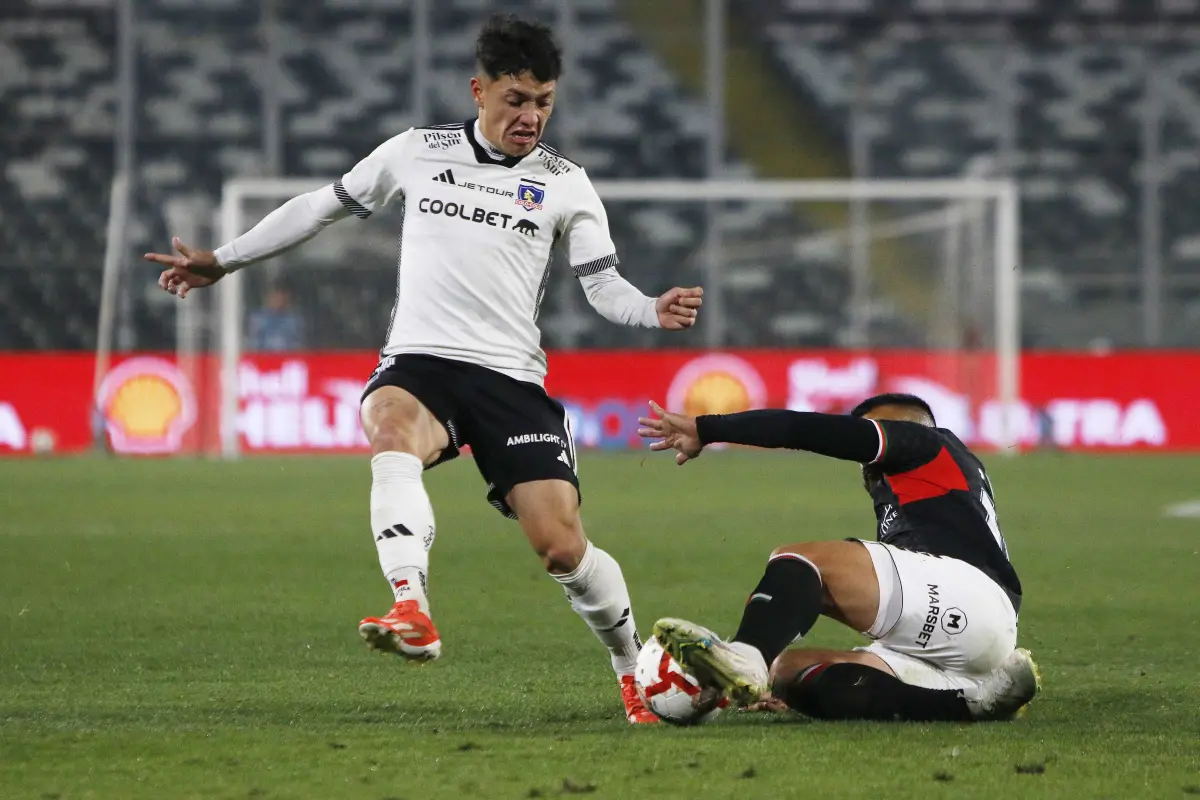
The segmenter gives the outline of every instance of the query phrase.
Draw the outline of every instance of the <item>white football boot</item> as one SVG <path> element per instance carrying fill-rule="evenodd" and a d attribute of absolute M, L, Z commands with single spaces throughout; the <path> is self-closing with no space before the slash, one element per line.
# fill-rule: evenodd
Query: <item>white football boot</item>
<path fill-rule="evenodd" d="M 1011 653 L 998 668 L 963 693 L 965 699 L 973 717 L 978 721 L 1005 720 L 1013 718 L 1037 695 L 1041 688 L 1041 674 L 1028 649 L 1018 648 Z"/>
<path fill-rule="evenodd" d="M 697 702 L 697 708 L 702 714 L 712 708 L 700 708 L 701 704 L 714 707 L 727 695 L 735 706 L 747 706 L 757 702 L 769 693 L 769 668 L 759 650 L 745 643 L 723 641 L 715 632 L 689 621 L 673 618 L 665 618 L 657 621 L 653 629 L 654 636 L 677 662 L 693 673 L 700 684 L 720 690 L 703 692 Z"/>

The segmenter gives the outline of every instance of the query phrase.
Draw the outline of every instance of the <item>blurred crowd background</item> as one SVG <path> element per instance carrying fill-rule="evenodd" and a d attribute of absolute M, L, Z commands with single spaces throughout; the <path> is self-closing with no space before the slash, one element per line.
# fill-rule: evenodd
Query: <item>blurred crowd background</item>
<path fill-rule="evenodd" d="M 1176 0 L 535 0 L 4 0 L 0 19 L 0 350 L 95 348 L 100 280 L 116 174 L 127 174 L 129 213 L 117 244 L 127 264 L 117 295 L 116 349 L 173 349 L 177 332 L 175 300 L 154 288 L 155 269 L 137 262 L 140 252 L 165 249 L 176 232 L 215 246 L 214 220 L 222 184 L 231 177 L 336 177 L 385 139 L 410 127 L 469 118 L 474 36 L 488 13 L 513 10 L 553 25 L 567 51 L 561 98 L 546 140 L 601 178 L 1014 178 L 1021 188 L 1021 342 L 1028 349 L 1200 347 L 1200 7 Z M 992 266 L 944 263 L 980 257 L 968 231 L 955 233 L 945 203 L 879 202 L 863 212 L 846 203 L 621 203 L 609 204 L 625 273 L 648 293 L 690 282 L 717 283 L 719 315 L 703 335 L 670 341 L 688 347 L 988 346 L 987 292 L 957 302 L 956 341 L 932 341 L 927 319 L 945 273 Z M 323 238 L 256 274 L 248 299 L 247 349 L 376 348 L 381 343 L 393 297 L 396 218 Z M 541 312 L 547 348 L 656 347 L 660 333 L 621 329 L 588 312 L 581 292 L 562 271 Z M 871 290 L 855 291 L 848 247 L 852 226 L 868 228 Z M 704 260 L 716 240 L 721 248 L 718 278 Z M 281 196 L 248 211 L 253 217 L 287 198 Z M 933 212 L 934 224 L 901 225 Z M 977 234 L 992 236 L 985 214 Z"/>

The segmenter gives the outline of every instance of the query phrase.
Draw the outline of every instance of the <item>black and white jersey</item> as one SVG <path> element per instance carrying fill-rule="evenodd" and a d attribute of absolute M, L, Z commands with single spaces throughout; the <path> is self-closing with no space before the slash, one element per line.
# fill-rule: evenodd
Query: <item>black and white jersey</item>
<path fill-rule="evenodd" d="M 547 367 L 536 321 L 548 281 L 553 248 L 560 243 L 577 277 L 590 275 L 618 264 L 605 210 L 584 169 L 542 143 L 524 158 L 507 156 L 489 147 L 475 121 L 409 130 L 385 142 L 332 186 L 343 207 L 362 220 L 390 205 L 399 207 L 402 214 L 396 300 L 382 354 L 422 353 L 485 366 L 520 380 L 542 384 Z"/>

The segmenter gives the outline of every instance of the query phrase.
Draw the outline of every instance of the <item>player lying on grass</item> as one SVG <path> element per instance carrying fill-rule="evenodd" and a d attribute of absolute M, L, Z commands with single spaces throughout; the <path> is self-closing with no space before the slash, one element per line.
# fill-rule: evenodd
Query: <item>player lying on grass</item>
<path fill-rule="evenodd" d="M 244 235 L 213 252 L 193 249 L 176 240 L 177 255 L 147 254 L 147 258 L 165 266 L 159 285 L 181 297 L 239 268 L 278 255 L 317 235 L 325 226 L 351 216 L 364 219 L 388 205 L 401 206 L 402 223 L 396 299 L 380 362 L 365 387 L 360 416 L 373 453 L 370 520 L 382 570 L 393 589 L 395 604 L 385 616 L 363 618 L 358 630 L 372 648 L 418 661 L 439 657 L 442 642 L 430 616 L 426 579 L 436 520 L 422 480 L 423 471 L 457 456 L 461 447 L 470 445 L 494 507 L 519 523 L 552 578 L 563 586 L 571 604 L 610 652 L 629 722 L 656 722 L 637 697 L 632 676 L 640 647 L 623 573 L 614 558 L 587 541 L 580 520 L 576 451 L 566 410 L 542 388 L 547 366 L 536 321 L 549 276 L 553 246 L 560 243 L 593 308 L 608 319 L 625 325 L 682 330 L 695 324 L 702 290 L 674 288 L 656 299 L 644 295 L 621 276 L 604 208 L 583 168 L 540 142 L 553 110 L 562 56 L 547 27 L 499 16 L 486 24 L 476 43 L 478 71 L 471 84 L 477 120 L 409 130 L 387 141 L 336 182 L 287 202 Z"/>
<path fill-rule="evenodd" d="M 847 416 L 770 410 L 692 418 L 653 407 L 657 416 L 641 418 L 640 436 L 654 440 L 651 450 L 676 450 L 678 465 L 698 457 L 706 445 L 719 442 L 803 450 L 862 464 L 863 483 L 875 506 L 878 542 L 857 540 L 803 542 L 779 547 L 771 554 L 763 577 L 749 597 L 737 633 L 728 643 L 706 628 L 680 619 L 659 619 L 653 632 L 677 661 L 693 670 L 706 688 L 698 700 L 702 710 L 727 695 L 738 705 L 772 708 L 783 704 L 815 718 L 924 721 L 960 721 L 1010 718 L 1040 689 L 1037 669 L 1028 651 L 1015 648 L 1021 589 L 997 521 L 991 485 L 983 465 L 953 433 L 936 427 L 933 412 L 923 400 L 912 395 L 884 394 L 865 400 Z M 847 651 L 786 648 L 809 631 L 822 614 L 874 639 L 869 646 Z"/>

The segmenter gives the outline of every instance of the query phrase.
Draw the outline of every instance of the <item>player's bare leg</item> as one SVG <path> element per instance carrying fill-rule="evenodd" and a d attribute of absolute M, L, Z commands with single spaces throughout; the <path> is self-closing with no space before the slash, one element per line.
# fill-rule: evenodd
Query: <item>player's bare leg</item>
<path fill-rule="evenodd" d="M 662 619 L 655 625 L 654 634 L 676 660 L 694 670 L 702 681 L 717 687 L 739 705 L 749 705 L 764 699 L 769 692 L 768 667 L 796 639 L 806 634 L 822 613 L 860 631 L 869 629 L 878 611 L 879 595 L 873 563 L 865 547 L 859 542 L 833 541 L 789 545 L 775 549 L 769 558 L 766 572 L 749 598 L 737 634 L 727 643 L 707 629 L 680 619 Z M 701 700 L 715 705 L 721 694 L 705 693 Z"/>
<path fill-rule="evenodd" d="M 565 480 L 543 480 L 519 484 L 508 494 L 507 503 L 515 512 L 530 543 L 550 575 L 563 586 L 572 608 L 579 614 L 609 651 L 613 667 L 617 674 L 628 720 L 635 724 L 657 722 L 656 718 L 642 704 L 633 687 L 633 674 L 640 645 L 627 588 L 620 567 L 611 556 L 587 540 L 580 520 L 577 488 Z"/>
<path fill-rule="evenodd" d="M 771 697 L 758 705 L 767 710 L 790 708 L 817 719 L 893 721 L 988 721 L 1012 719 L 1041 691 L 1041 675 L 1028 650 L 1017 648 L 992 672 L 983 676 L 950 673 L 926 662 L 906 671 L 903 681 L 885 661 L 864 651 L 821 651 L 800 649 L 784 653 L 775 661 Z"/>
<path fill-rule="evenodd" d="M 793 640 L 806 634 L 821 614 L 861 632 L 870 630 L 876 621 L 880 603 L 878 579 L 867 548 L 860 542 L 837 541 L 789 544 L 773 551 L 766 572 L 748 602 L 739 631 L 728 644 L 696 625 L 679 620 L 660 620 L 654 632 L 675 657 L 720 691 L 703 693 L 701 702 L 715 703 L 723 692 L 740 704 L 774 706 L 771 698 L 807 715 L 823 719 L 847 719 L 929 721 L 963 721 L 1008 718 L 1033 698 L 1039 687 L 1038 671 L 1027 651 L 1017 650 L 989 675 L 973 678 L 963 675 L 950 676 L 930 664 L 926 669 L 940 679 L 924 686 L 903 681 L 882 658 L 864 651 L 784 650 Z M 763 677 L 767 662 L 772 664 L 769 695 Z"/>
<path fill-rule="evenodd" d="M 725 694 L 740 705 L 771 704 L 772 697 L 807 715 L 825 719 L 913 720 L 917 721 L 991 719 L 1009 715 L 1036 694 L 1036 670 L 1027 655 L 1010 657 L 994 674 L 980 680 L 963 679 L 959 688 L 932 688 L 904 683 L 881 658 L 865 652 L 806 650 L 784 651 L 790 644 L 807 633 L 821 614 L 861 632 L 871 630 L 878 616 L 881 595 L 874 565 L 865 545 L 851 540 L 788 544 L 773 551 L 762 579 L 748 600 L 739 629 L 731 642 L 724 642 L 711 631 L 686 620 L 664 619 L 655 624 L 655 635 L 676 659 L 694 671 L 699 679 L 718 691 L 705 691 L 697 703 L 701 711 Z M 768 665 L 773 665 L 773 680 L 768 680 Z"/>
<path fill-rule="evenodd" d="M 393 590 L 395 604 L 383 617 L 367 617 L 360 622 L 359 631 L 372 649 L 419 661 L 436 659 L 441 653 L 441 639 L 430 617 L 426 588 L 429 554 L 435 535 L 434 514 L 422 482 L 423 471 L 451 444 L 445 428 L 411 393 L 394 386 L 381 386 L 366 397 L 361 408 L 361 421 L 372 450 L 371 524 L 382 570 Z"/>
<path fill-rule="evenodd" d="M 893 671 L 885 661 L 872 653 L 865 651 L 848 651 L 807 648 L 796 648 L 784 652 L 776 658 L 770 669 L 770 684 L 774 695 L 781 696 L 777 690 L 788 685 L 798 676 L 812 667 L 822 664 L 847 663 L 859 664 L 879 670 L 890 675 L 894 675 Z"/>
<path fill-rule="evenodd" d="M 897 674 L 881 657 L 866 651 L 830 651 L 798 649 L 783 652 L 772 661 L 772 695 L 799 711 L 818 718 L 928 721 L 1008 719 L 1030 702 L 1040 689 L 1040 674 L 1028 650 L 1018 649 L 986 677 L 952 676 L 928 663 L 917 671 L 927 679 Z M 773 559 L 790 553 L 809 560 L 819 568 L 823 583 L 822 614 L 860 632 L 869 631 L 877 619 L 880 597 L 878 578 L 866 547 L 860 542 L 839 541 L 789 544 L 773 551 Z"/>
<path fill-rule="evenodd" d="M 887 662 L 872 653 L 862 650 L 852 650 L 848 651 L 811 648 L 796 648 L 785 651 L 776 658 L 769 670 L 770 695 L 756 703 L 753 710 L 783 711 L 789 707 L 781 698 L 786 697 L 787 690 L 793 681 L 813 667 L 841 663 L 859 664 L 889 674 L 894 674 Z"/>

